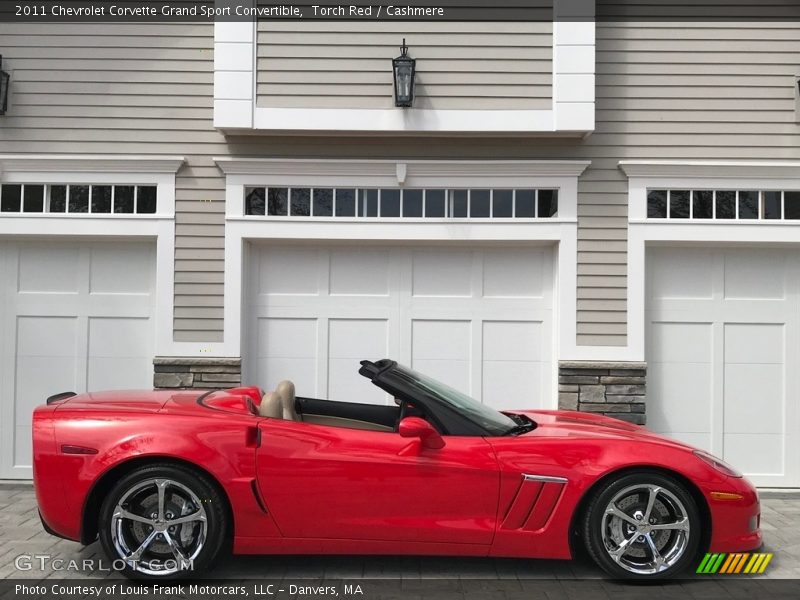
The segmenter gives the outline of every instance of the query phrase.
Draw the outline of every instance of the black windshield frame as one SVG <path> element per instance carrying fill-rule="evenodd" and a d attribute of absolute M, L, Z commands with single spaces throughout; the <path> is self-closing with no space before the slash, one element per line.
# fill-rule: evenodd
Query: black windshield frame
<path fill-rule="evenodd" d="M 402 401 L 410 402 L 427 414 L 443 434 L 450 435 L 473 436 L 501 436 L 506 435 L 517 427 L 518 423 L 506 415 L 481 403 L 435 379 L 417 372 L 390 359 L 384 359 L 374 362 L 362 361 L 359 373 L 368 378 L 377 386 Z"/>

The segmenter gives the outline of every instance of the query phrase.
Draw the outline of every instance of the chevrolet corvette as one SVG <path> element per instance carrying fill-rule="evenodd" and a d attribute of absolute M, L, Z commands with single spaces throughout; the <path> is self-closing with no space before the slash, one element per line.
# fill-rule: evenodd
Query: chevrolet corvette
<path fill-rule="evenodd" d="M 34 481 L 42 524 L 49 533 L 88 545 L 97 539 L 115 567 L 133 579 L 182 578 L 211 567 L 222 551 L 237 554 L 408 554 L 568 559 L 582 549 L 612 577 L 644 580 L 671 577 L 694 565 L 702 552 L 746 552 L 761 546 L 759 498 L 754 487 L 733 468 L 711 455 L 623 421 L 589 413 L 545 410 L 497 411 L 431 378 L 388 359 L 361 362 L 359 373 L 395 401 L 382 405 L 296 396 L 293 383 L 283 380 L 273 392 L 248 386 L 218 391 L 123 391 L 55 395 L 33 415 Z"/>

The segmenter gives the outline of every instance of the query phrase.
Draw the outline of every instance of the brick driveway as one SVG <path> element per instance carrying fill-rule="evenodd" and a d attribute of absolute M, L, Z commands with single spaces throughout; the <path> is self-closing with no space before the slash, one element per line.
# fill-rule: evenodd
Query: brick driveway
<path fill-rule="evenodd" d="M 584 559 L 575 561 L 467 558 L 393 557 L 348 557 L 326 556 L 296 557 L 233 557 L 225 559 L 211 575 L 216 578 L 237 579 L 252 577 L 275 579 L 310 578 L 318 579 L 383 578 L 414 580 L 431 578 L 497 580 L 590 580 L 599 591 L 613 582 L 603 581 L 600 571 Z M 0 484 L 0 579 L 19 578 L 108 577 L 107 572 L 91 572 L 40 571 L 36 569 L 21 573 L 15 569 L 15 558 L 21 554 L 43 553 L 67 559 L 101 558 L 102 554 L 97 543 L 86 547 L 48 535 L 42 530 L 36 509 L 32 486 L 23 484 Z M 763 578 L 800 580 L 800 494 L 764 493 L 762 497 L 762 524 L 766 542 L 763 551 L 774 552 L 775 556 Z"/>

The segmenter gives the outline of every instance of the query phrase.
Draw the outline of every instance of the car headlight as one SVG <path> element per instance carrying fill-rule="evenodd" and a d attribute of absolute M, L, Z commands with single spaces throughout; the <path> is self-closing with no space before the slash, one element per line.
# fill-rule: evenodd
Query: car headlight
<path fill-rule="evenodd" d="M 726 475 L 737 478 L 743 477 L 743 474 L 723 461 L 706 452 L 697 450 L 699 451 L 694 451 L 695 455 L 716 470 Z"/>

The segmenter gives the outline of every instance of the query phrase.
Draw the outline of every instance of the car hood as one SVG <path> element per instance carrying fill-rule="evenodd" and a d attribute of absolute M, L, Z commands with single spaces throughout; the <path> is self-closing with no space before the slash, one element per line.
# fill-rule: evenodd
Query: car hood
<path fill-rule="evenodd" d="M 599 438 L 648 441 L 694 451 L 693 447 L 650 431 L 643 427 L 617 419 L 592 413 L 572 411 L 530 410 L 524 411 L 508 411 L 527 416 L 537 423 L 537 428 L 519 437 L 535 436 Z"/>

